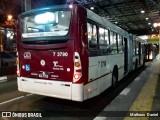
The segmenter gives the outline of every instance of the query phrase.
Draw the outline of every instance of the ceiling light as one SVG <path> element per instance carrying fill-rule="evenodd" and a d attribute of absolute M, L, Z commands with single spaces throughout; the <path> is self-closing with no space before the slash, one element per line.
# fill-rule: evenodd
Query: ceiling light
<path fill-rule="evenodd" d="M 12 15 L 8 15 L 7 18 L 8 21 L 12 20 L 13 16 Z"/>
<path fill-rule="evenodd" d="M 154 23 L 153 26 L 156 27 L 160 27 L 160 23 Z"/>
<path fill-rule="evenodd" d="M 94 9 L 93 5 L 92 7 L 90 7 L 91 10 L 95 10 Z"/>
<path fill-rule="evenodd" d="M 151 25 L 151 23 L 148 23 L 148 25 Z"/>
<path fill-rule="evenodd" d="M 117 22 L 116 20 L 115 24 L 119 23 Z"/>
<path fill-rule="evenodd" d="M 149 18 L 146 18 L 147 21 Z"/>
<path fill-rule="evenodd" d="M 61 17 L 64 17 L 64 14 L 62 14 Z"/>
<path fill-rule="evenodd" d="M 141 10 L 141 13 L 145 13 L 145 11 L 143 10 Z"/>
<path fill-rule="evenodd" d="M 70 3 L 69 8 L 72 9 L 73 7 L 72 3 L 71 5 Z"/>

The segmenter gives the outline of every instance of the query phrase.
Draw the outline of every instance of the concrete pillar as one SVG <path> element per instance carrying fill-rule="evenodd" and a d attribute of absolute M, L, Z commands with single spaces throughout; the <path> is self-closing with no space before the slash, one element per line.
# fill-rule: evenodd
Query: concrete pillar
<path fill-rule="evenodd" d="M 26 11 L 31 10 L 31 0 L 24 0 L 24 10 Z"/>
<path fill-rule="evenodd" d="M 2 46 L 2 35 L 1 26 L 0 29 L 0 47 Z M 1 47 L 0 50 L 0 52 L 2 52 Z"/>

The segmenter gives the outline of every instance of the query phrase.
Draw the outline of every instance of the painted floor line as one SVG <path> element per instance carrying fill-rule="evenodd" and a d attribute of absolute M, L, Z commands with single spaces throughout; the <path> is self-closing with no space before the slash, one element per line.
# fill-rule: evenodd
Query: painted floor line
<path fill-rule="evenodd" d="M 34 94 L 28 94 L 25 96 L 30 96 Z"/>
<path fill-rule="evenodd" d="M 142 78 L 140 77 L 138 77 L 134 80 L 137 81 L 138 81 Z"/>
<path fill-rule="evenodd" d="M 96 117 L 92 120 L 107 120 L 107 117 Z"/>
<path fill-rule="evenodd" d="M 153 102 L 153 96 L 155 96 L 156 87 L 158 79 L 158 74 L 154 74 L 158 72 L 159 72 L 160 69 L 159 66 L 160 63 L 156 64 L 154 62 L 153 67 L 154 69 L 152 70 L 150 75 L 146 81 L 144 85 L 139 93 L 137 97 L 130 108 L 129 111 L 151 111 Z M 149 118 L 150 117 L 146 116 L 141 118 L 133 117 L 126 117 L 122 120 L 149 120 Z"/>
<path fill-rule="evenodd" d="M 8 81 L 7 80 L 7 76 L 4 76 L 0 77 L 0 82 Z"/>
<path fill-rule="evenodd" d="M 23 96 L 19 96 L 21 97 L 17 97 L 6 101 L 0 103 L 0 105 L 1 105 L 14 101 L 25 97 Z"/>
<path fill-rule="evenodd" d="M 130 88 L 126 88 L 119 94 L 121 95 L 125 95 L 125 96 L 129 93 L 131 89 Z"/>
<path fill-rule="evenodd" d="M 8 81 L 6 80 L 0 80 L 0 83 Z"/>
<path fill-rule="evenodd" d="M 0 103 L 0 105 L 2 105 L 13 101 L 26 97 L 24 96 L 19 96 L 21 97 L 14 98 Z M 28 94 L 25 96 L 30 96 L 34 94 Z"/>

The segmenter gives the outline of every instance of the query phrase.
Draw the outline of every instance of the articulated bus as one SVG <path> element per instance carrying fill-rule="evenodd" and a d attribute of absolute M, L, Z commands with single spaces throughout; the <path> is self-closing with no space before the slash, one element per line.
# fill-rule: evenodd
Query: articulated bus
<path fill-rule="evenodd" d="M 20 15 L 18 20 L 17 43 L 17 72 L 18 90 L 21 91 L 36 94 L 47 96 L 75 101 L 83 101 L 99 95 L 108 88 L 112 86 L 115 87 L 120 80 L 130 72 L 144 64 L 144 55 L 142 51 L 145 41 L 125 31 L 84 7 L 79 4 L 67 4 L 63 5 L 60 5 L 26 11 Z"/>

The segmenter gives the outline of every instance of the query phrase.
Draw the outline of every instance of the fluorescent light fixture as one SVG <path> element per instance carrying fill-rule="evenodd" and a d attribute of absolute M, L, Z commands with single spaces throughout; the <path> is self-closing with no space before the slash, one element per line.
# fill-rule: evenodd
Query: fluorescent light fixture
<path fill-rule="evenodd" d="M 8 32 L 7 34 L 7 38 L 9 38 L 11 36 L 11 32 Z"/>
<path fill-rule="evenodd" d="M 39 14 L 35 16 L 35 22 L 39 24 L 43 24 L 55 21 L 55 17 L 54 13 L 48 12 L 40 14 Z"/>
<path fill-rule="evenodd" d="M 154 23 L 153 26 L 156 27 L 160 27 L 160 23 Z"/>
<path fill-rule="evenodd" d="M 90 7 L 91 10 L 95 10 L 94 9 L 93 5 L 92 7 Z"/>
<path fill-rule="evenodd" d="M 61 17 L 64 17 L 64 14 L 62 14 Z"/>
<path fill-rule="evenodd" d="M 8 22 L 9 21 L 13 19 L 13 16 L 12 15 L 8 15 L 7 18 Z"/>
<path fill-rule="evenodd" d="M 143 10 L 141 10 L 141 13 L 145 13 L 145 11 Z"/>
<path fill-rule="evenodd" d="M 149 18 L 146 18 L 147 21 Z"/>
<path fill-rule="evenodd" d="M 12 36 L 11 34 L 10 39 L 13 39 L 13 35 Z"/>
<path fill-rule="evenodd" d="M 71 5 L 70 3 L 69 8 L 72 9 L 73 7 L 72 3 Z"/>

